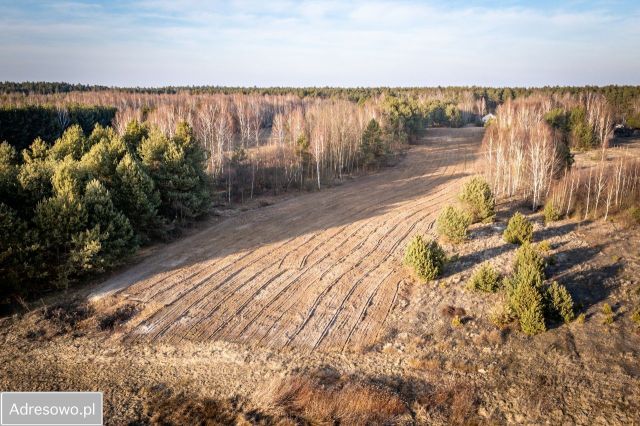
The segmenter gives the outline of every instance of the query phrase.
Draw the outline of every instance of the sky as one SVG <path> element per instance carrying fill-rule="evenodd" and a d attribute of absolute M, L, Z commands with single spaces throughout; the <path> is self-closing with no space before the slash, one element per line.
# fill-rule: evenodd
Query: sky
<path fill-rule="evenodd" d="M 453 0 L 431 1 L 403 0 L 323 1 L 258 0 L 205 1 L 193 0 L 77 0 L 65 1 L 37 0 L 0 0 L 0 81 L 57 81 L 114 86 L 218 85 L 229 86 L 423 86 L 454 85 L 511 86 L 640 84 L 640 0 L 587 1 L 507 1 Z"/>

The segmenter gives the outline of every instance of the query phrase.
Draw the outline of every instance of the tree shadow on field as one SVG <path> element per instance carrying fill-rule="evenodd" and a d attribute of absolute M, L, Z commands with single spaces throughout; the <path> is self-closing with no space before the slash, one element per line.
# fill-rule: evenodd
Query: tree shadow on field
<path fill-rule="evenodd" d="M 622 269 L 623 265 L 619 262 L 598 266 L 594 266 L 585 270 L 570 270 L 576 265 L 590 261 L 599 253 L 602 246 L 592 248 L 581 248 L 565 251 L 567 261 L 554 265 L 548 266 L 548 275 L 550 280 L 556 280 L 563 284 L 574 298 L 574 302 L 582 307 L 585 311 L 590 307 L 606 299 L 614 287 L 610 284 L 607 284 L 607 280 L 616 276 Z"/>
<path fill-rule="evenodd" d="M 226 219 L 184 238 L 153 251 L 133 266 L 116 273 L 101 283 L 92 295 L 118 291 L 142 280 L 205 263 L 233 256 L 236 262 L 248 261 L 266 268 L 276 264 L 286 265 L 300 252 L 326 253 L 336 251 L 336 245 L 349 238 L 369 239 L 379 229 L 392 228 L 404 218 L 387 216 L 373 227 L 367 225 L 371 219 L 382 216 L 392 211 L 401 216 L 408 212 L 406 220 L 414 220 L 432 209 L 437 209 L 439 200 L 446 196 L 445 188 L 448 183 L 469 175 L 466 171 L 452 172 L 454 167 L 465 170 L 461 165 L 471 163 L 482 138 L 482 132 L 460 132 L 461 138 L 433 138 L 428 135 L 396 166 L 319 192 L 303 194 L 263 208 L 247 211 Z M 457 129 L 447 129 L 447 134 L 457 134 Z"/>
<path fill-rule="evenodd" d="M 496 247 L 491 247 L 481 250 L 476 251 L 457 257 L 453 262 L 449 262 L 445 267 L 441 278 L 447 278 L 457 273 L 462 272 L 477 266 L 485 261 L 489 261 L 505 253 L 516 250 L 518 246 L 511 244 L 505 243 Z"/>

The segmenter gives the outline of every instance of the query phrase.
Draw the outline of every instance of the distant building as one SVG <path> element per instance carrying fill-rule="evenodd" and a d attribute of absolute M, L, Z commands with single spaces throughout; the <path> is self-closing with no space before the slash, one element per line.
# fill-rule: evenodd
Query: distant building
<path fill-rule="evenodd" d="M 485 124 L 491 120 L 496 118 L 496 116 L 494 114 L 490 113 L 482 117 L 482 122 Z"/>

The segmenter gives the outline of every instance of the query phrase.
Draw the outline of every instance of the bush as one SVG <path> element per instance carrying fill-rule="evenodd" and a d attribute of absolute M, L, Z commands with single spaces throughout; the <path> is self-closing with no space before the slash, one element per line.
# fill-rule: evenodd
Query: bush
<path fill-rule="evenodd" d="M 439 235 L 443 236 L 448 240 L 454 243 L 459 243 L 463 241 L 467 238 L 468 228 L 471 223 L 471 218 L 469 214 L 453 206 L 447 206 L 441 213 L 437 220 L 437 230 Z"/>
<path fill-rule="evenodd" d="M 497 291 L 500 287 L 499 275 L 495 270 L 492 265 L 488 263 L 484 263 L 474 272 L 467 284 L 467 288 L 478 291 L 490 292 L 492 293 Z"/>
<path fill-rule="evenodd" d="M 505 327 L 515 319 L 512 311 L 508 304 L 503 303 L 499 303 L 493 308 L 489 314 L 489 319 L 496 327 L 501 328 Z"/>
<path fill-rule="evenodd" d="M 484 222 L 492 222 L 495 215 L 495 200 L 490 187 L 486 180 L 479 176 L 472 178 L 463 185 L 462 191 L 459 197 L 471 215 L 473 222 L 483 221 Z"/>
<path fill-rule="evenodd" d="M 446 260 L 446 254 L 436 241 L 432 240 L 427 242 L 420 235 L 416 235 L 411 241 L 405 250 L 404 259 L 404 264 L 410 267 L 419 278 L 429 281 L 437 277 L 441 273 Z"/>
<path fill-rule="evenodd" d="M 562 320 L 566 323 L 573 321 L 575 317 L 574 308 L 574 304 L 571 296 L 565 287 L 557 282 L 555 281 L 547 288 L 546 295 L 546 306 L 549 317 Z"/>
<path fill-rule="evenodd" d="M 531 242 L 533 238 L 533 225 L 529 222 L 525 216 L 518 212 L 516 212 L 510 219 L 503 235 L 505 240 L 506 241 L 512 244 L 522 244 L 526 242 Z"/>
<path fill-rule="evenodd" d="M 521 279 L 514 282 L 514 286 L 510 289 L 509 296 L 509 306 L 519 321 L 520 327 L 525 334 L 534 335 L 546 330 L 544 314 L 544 308 L 543 297 L 536 282 L 528 279 L 522 274 Z"/>
<path fill-rule="evenodd" d="M 604 316 L 603 320 L 603 324 L 608 325 L 612 324 L 614 321 L 614 313 L 612 308 L 608 303 L 604 303 L 602 307 L 602 313 Z"/>
<path fill-rule="evenodd" d="M 640 306 L 633 311 L 633 312 L 631 316 L 631 320 L 636 324 L 636 326 L 640 327 Z"/>
<path fill-rule="evenodd" d="M 517 250 L 513 276 L 505 280 L 508 304 L 514 315 L 519 321 L 522 331 L 527 334 L 533 335 L 546 330 L 544 313 L 545 307 L 543 294 L 544 272 L 544 260 L 533 245 L 526 243 Z"/>
<path fill-rule="evenodd" d="M 546 262 L 540 251 L 539 246 L 526 242 L 521 246 L 520 246 L 516 252 L 513 268 L 516 275 L 521 269 L 530 267 L 534 270 L 539 272 L 544 281 L 544 269 L 546 265 Z"/>
<path fill-rule="evenodd" d="M 628 215 L 632 222 L 636 224 L 640 224 L 640 207 L 632 207 L 628 209 Z"/>
<path fill-rule="evenodd" d="M 560 220 L 561 216 L 561 214 L 559 210 L 555 207 L 552 201 L 548 201 L 545 205 L 543 212 L 544 216 L 545 223 L 549 223 Z"/>

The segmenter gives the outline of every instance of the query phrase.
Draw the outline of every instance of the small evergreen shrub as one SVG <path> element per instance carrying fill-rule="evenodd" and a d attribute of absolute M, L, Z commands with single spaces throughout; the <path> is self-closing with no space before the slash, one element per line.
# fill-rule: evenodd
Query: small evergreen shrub
<path fill-rule="evenodd" d="M 544 314 L 544 308 L 543 297 L 536 283 L 524 279 L 516 283 L 509 293 L 509 305 L 519 322 L 521 330 L 528 335 L 534 335 L 546 330 Z"/>
<path fill-rule="evenodd" d="M 543 293 L 544 273 L 543 268 L 544 260 L 530 243 L 526 243 L 517 251 L 513 275 L 505 280 L 505 287 L 507 291 L 507 298 L 509 307 L 519 322 L 522 330 L 525 334 L 532 335 L 542 332 L 546 330 L 545 319 L 545 307 Z"/>
<path fill-rule="evenodd" d="M 542 254 L 546 254 L 551 251 L 552 248 L 551 245 L 548 240 L 546 240 L 537 244 L 537 250 Z"/>
<path fill-rule="evenodd" d="M 463 323 L 460 317 L 460 316 L 457 315 L 453 317 L 451 323 L 454 328 L 458 328 L 463 326 Z"/>
<path fill-rule="evenodd" d="M 548 223 L 560 220 L 561 216 L 561 214 L 552 201 L 548 201 L 545 205 L 543 212 L 544 216 L 545 223 Z"/>
<path fill-rule="evenodd" d="M 586 316 L 583 312 L 576 317 L 576 322 L 579 324 L 584 324 L 586 319 Z"/>
<path fill-rule="evenodd" d="M 546 306 L 549 317 L 562 320 L 566 323 L 571 322 L 575 317 L 573 300 L 570 294 L 564 286 L 555 281 L 547 288 L 546 295 Z"/>
<path fill-rule="evenodd" d="M 473 222 L 492 222 L 495 215 L 495 199 L 490 187 L 484 178 L 477 176 L 472 178 L 464 184 L 459 198 L 464 203 L 472 218 Z"/>
<path fill-rule="evenodd" d="M 605 303 L 602 307 L 602 313 L 604 316 L 603 320 L 603 324 L 608 325 L 612 324 L 614 321 L 614 315 L 612 307 L 607 303 Z"/>
<path fill-rule="evenodd" d="M 636 324 L 636 326 L 640 327 L 640 307 L 639 307 L 635 309 L 631 316 L 631 320 Z"/>
<path fill-rule="evenodd" d="M 510 219 L 503 235 L 505 240 L 506 241 L 512 244 L 522 244 L 526 242 L 531 242 L 533 238 L 533 225 L 529 222 L 525 216 L 518 212 L 517 211 Z"/>
<path fill-rule="evenodd" d="M 544 279 L 544 269 L 546 265 L 545 258 L 541 255 L 540 247 L 530 243 L 526 242 L 517 249 L 513 267 L 516 275 L 521 268 L 526 268 L 530 267 L 535 270 L 539 271 L 543 281 Z"/>
<path fill-rule="evenodd" d="M 459 243 L 463 241 L 467 238 L 468 228 L 471 223 L 471 216 L 464 211 L 453 206 L 447 206 L 441 213 L 438 218 L 436 223 L 438 234 L 444 237 L 451 242 L 455 243 Z"/>
<path fill-rule="evenodd" d="M 425 241 L 420 235 L 416 235 L 411 241 L 406 248 L 403 261 L 405 265 L 409 266 L 419 278 L 429 281 L 435 279 L 442 271 L 446 260 L 446 256 L 444 251 L 437 242 L 433 240 L 429 241 Z"/>
<path fill-rule="evenodd" d="M 500 286 L 499 274 L 498 274 L 490 263 L 484 263 L 474 272 L 467 284 L 467 288 L 478 291 L 490 292 L 493 293 L 499 290 Z"/>

